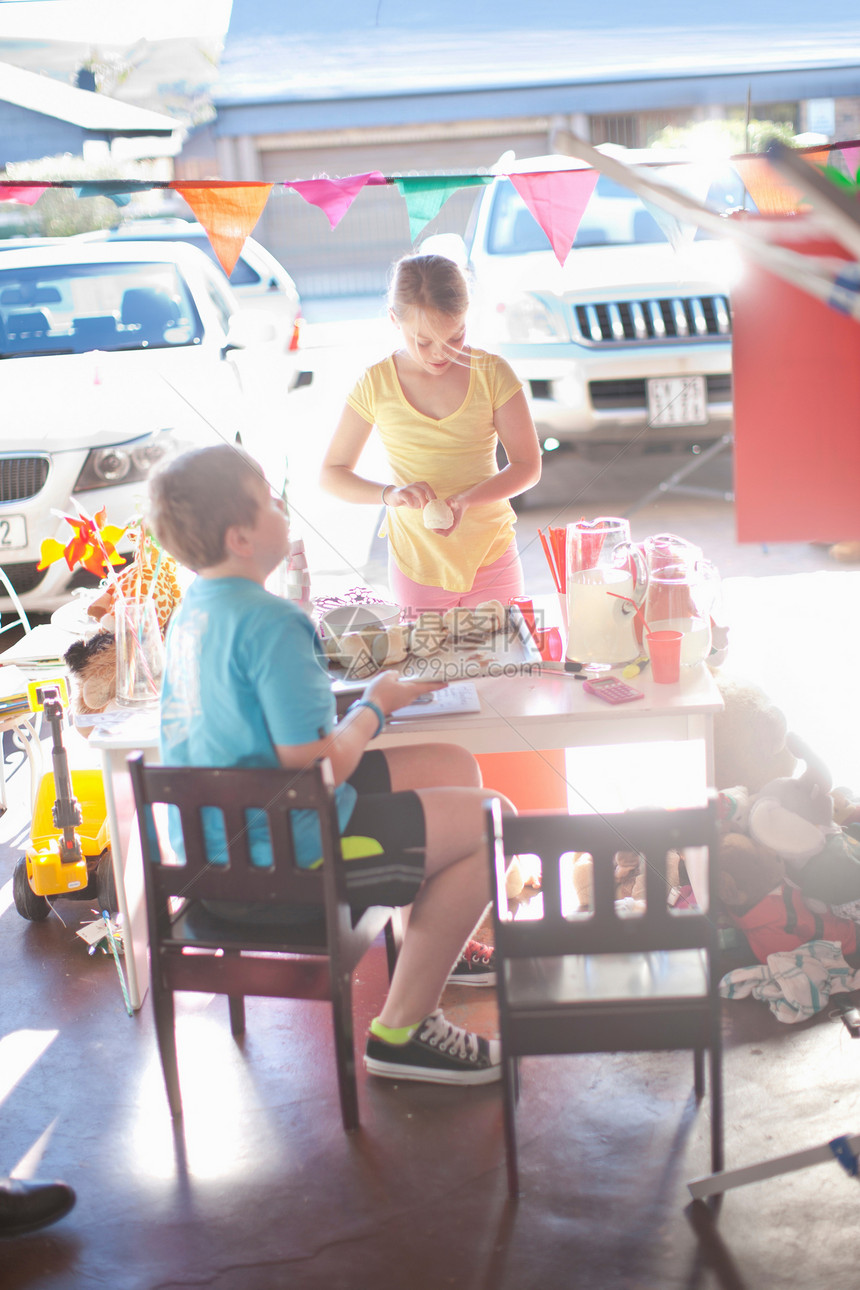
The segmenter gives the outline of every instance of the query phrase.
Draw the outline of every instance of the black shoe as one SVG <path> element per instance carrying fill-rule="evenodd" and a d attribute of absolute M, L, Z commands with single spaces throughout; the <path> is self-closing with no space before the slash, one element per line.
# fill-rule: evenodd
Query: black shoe
<path fill-rule="evenodd" d="M 74 1190 L 64 1183 L 8 1179 L 0 1182 L 0 1238 L 13 1237 L 29 1233 L 60 1220 L 73 1208 L 76 1198 Z"/>
<path fill-rule="evenodd" d="M 368 1072 L 392 1079 L 422 1081 L 446 1084 L 485 1084 L 501 1078 L 501 1053 L 499 1040 L 488 1040 L 454 1025 L 447 1020 L 438 1008 L 420 1023 L 411 1038 L 403 1045 L 390 1044 L 370 1032 L 367 1040 L 365 1066 Z"/>
<path fill-rule="evenodd" d="M 447 979 L 447 983 L 471 986 L 494 986 L 496 982 L 496 969 L 494 948 L 471 939 L 464 949 Z"/>

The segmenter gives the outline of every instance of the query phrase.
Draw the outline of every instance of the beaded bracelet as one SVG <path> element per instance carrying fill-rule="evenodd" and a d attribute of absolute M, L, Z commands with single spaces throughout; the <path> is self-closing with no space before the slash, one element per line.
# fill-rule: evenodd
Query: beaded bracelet
<path fill-rule="evenodd" d="M 378 724 L 376 730 L 371 738 L 376 738 L 382 731 L 384 727 L 386 718 L 380 707 L 373 702 L 367 699 L 359 699 L 352 703 L 347 710 L 348 713 L 362 707 L 370 709 L 376 716 Z"/>

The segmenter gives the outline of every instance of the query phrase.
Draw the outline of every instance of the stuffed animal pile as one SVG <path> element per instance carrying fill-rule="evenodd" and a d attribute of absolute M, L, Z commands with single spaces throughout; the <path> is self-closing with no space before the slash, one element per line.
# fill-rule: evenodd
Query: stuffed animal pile
<path fill-rule="evenodd" d="M 832 790 L 828 769 L 808 745 L 788 729 L 784 714 L 760 688 L 717 676 L 725 707 L 715 720 L 715 770 L 720 834 L 716 857 L 716 889 L 724 920 L 742 932 L 753 956 L 763 963 L 774 952 L 793 949 L 813 939 L 837 941 L 848 964 L 860 966 L 860 805 L 844 792 Z M 637 854 L 619 851 L 614 858 L 615 897 L 618 911 L 635 913 L 645 901 L 644 861 Z M 677 907 L 693 901 L 685 882 L 679 854 L 670 854 L 667 865 L 667 903 Z M 592 908 L 593 864 L 591 856 L 581 855 L 574 860 L 573 881 L 581 909 Z"/>
<path fill-rule="evenodd" d="M 788 730 L 784 715 L 758 688 L 718 678 L 726 709 L 715 721 L 715 765 L 721 827 L 717 858 L 716 888 L 723 909 L 730 922 L 744 933 L 755 957 L 764 963 L 771 953 L 795 948 L 811 940 L 824 939 L 838 942 L 848 963 L 860 965 L 860 905 L 860 810 L 844 793 L 832 793 L 830 776 L 823 762 L 798 736 Z M 800 774 L 792 774 L 800 761 L 805 765 Z"/>

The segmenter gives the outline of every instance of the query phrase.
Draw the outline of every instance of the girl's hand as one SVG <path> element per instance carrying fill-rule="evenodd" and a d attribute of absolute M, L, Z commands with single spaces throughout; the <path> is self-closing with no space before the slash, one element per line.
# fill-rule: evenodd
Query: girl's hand
<path fill-rule="evenodd" d="M 468 505 L 462 497 L 454 496 L 446 499 L 447 504 L 452 511 L 453 519 L 452 524 L 445 530 L 435 528 L 431 531 L 441 537 L 449 537 L 457 530 L 468 507 Z"/>
<path fill-rule="evenodd" d="M 419 481 L 402 487 L 392 486 L 386 489 L 385 504 L 389 509 L 396 506 L 405 506 L 415 509 L 423 509 L 427 502 L 436 499 L 436 493 L 429 484 L 423 481 Z"/>
<path fill-rule="evenodd" d="M 392 712 L 415 701 L 420 696 L 442 688 L 446 688 L 447 682 L 441 681 L 416 681 L 403 679 L 395 670 L 387 670 L 375 676 L 364 692 L 365 697 L 376 703 L 387 716 Z"/>

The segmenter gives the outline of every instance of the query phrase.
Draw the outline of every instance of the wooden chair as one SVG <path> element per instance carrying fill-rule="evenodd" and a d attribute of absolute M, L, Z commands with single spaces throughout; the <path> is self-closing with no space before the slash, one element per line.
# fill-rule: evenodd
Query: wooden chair
<path fill-rule="evenodd" d="M 173 994 L 181 991 L 227 994 L 232 1034 L 245 1032 L 245 995 L 331 1001 L 336 1061 L 343 1124 L 347 1131 L 358 1127 L 358 1116 L 351 992 L 353 970 L 379 933 L 385 930 L 390 974 L 399 948 L 399 912 L 378 906 L 354 916 L 346 901 L 331 768 L 326 759 L 301 772 L 261 768 L 183 768 L 145 764 L 141 753 L 129 758 L 143 857 L 154 1018 L 169 1103 L 173 1117 L 181 1116 Z M 303 908 L 304 920 L 274 925 L 257 925 L 224 920 L 203 906 L 203 901 L 280 902 Z M 299 869 L 296 863 L 289 815 L 300 808 L 318 812 L 324 864 L 315 870 Z M 270 867 L 252 866 L 247 839 L 246 812 L 257 810 L 267 814 L 274 862 Z M 223 811 L 229 864 L 211 864 L 206 856 L 201 821 L 204 806 Z M 177 807 L 184 841 L 185 863 L 178 862 L 167 840 L 167 812 L 153 810 L 159 803 Z"/>
<path fill-rule="evenodd" d="M 713 804 L 700 809 L 637 811 L 610 816 L 542 814 L 503 817 L 496 802 L 487 814 L 494 897 L 498 1000 L 503 1061 L 504 1122 L 510 1195 L 518 1195 L 515 1106 L 518 1095 L 518 1060 L 521 1056 L 692 1048 L 694 1055 L 694 1085 L 697 1099 L 704 1095 L 704 1051 L 709 1051 L 711 1110 L 711 1157 L 715 1172 L 723 1167 L 723 1128 L 717 924 L 706 910 L 671 908 L 667 899 L 666 852 L 705 846 L 713 856 L 715 829 Z M 508 920 L 504 870 L 514 855 L 540 857 L 542 868 L 542 915 Z M 639 852 L 646 860 L 646 910 L 629 913 L 615 908 L 614 855 L 620 850 Z M 579 912 L 571 878 L 574 852 L 593 856 L 593 908 Z M 707 886 L 712 890 L 711 864 Z"/>

